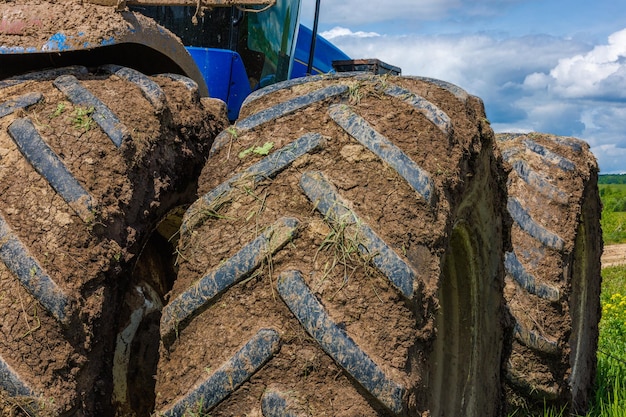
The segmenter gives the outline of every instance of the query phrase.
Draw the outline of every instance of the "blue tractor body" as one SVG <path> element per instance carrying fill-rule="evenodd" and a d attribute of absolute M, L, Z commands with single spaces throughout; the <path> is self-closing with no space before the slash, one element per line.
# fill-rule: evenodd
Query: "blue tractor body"
<path fill-rule="evenodd" d="M 192 46 L 186 47 L 194 60 L 207 84 L 211 97 L 218 98 L 227 103 L 229 120 L 235 120 L 238 116 L 239 110 L 244 100 L 253 90 L 250 85 L 244 62 L 238 52 L 226 49 L 208 48 Z M 307 74 L 308 63 L 312 38 L 312 30 L 300 24 L 299 26 L 295 51 L 288 78 L 297 78 L 309 75 L 329 73 L 333 71 L 332 62 L 336 60 L 345 60 L 350 59 L 346 54 L 321 36 L 317 35 L 313 65 L 311 74 Z"/>
<path fill-rule="evenodd" d="M 227 104 L 228 112 L 228 119 L 235 120 L 238 116 L 239 110 L 244 100 L 252 92 L 248 79 L 247 73 L 242 58 L 237 52 L 225 49 L 208 48 L 188 46 L 186 48 L 189 52 L 194 60 L 206 82 L 211 97 L 222 99 Z"/>
<path fill-rule="evenodd" d="M 337 60 L 350 60 L 349 56 L 320 35 L 316 35 L 314 54 L 311 74 L 307 74 L 308 63 L 310 52 L 310 47 L 313 40 L 312 30 L 300 24 L 299 28 L 291 75 L 290 78 L 299 78 L 308 75 L 312 75 L 328 73 L 334 71 L 332 63 Z"/>

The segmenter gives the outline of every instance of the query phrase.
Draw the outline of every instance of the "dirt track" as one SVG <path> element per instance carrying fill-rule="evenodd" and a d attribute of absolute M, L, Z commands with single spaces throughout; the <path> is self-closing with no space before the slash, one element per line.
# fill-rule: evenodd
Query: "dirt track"
<path fill-rule="evenodd" d="M 602 268 L 607 267 L 619 265 L 626 264 L 626 244 L 616 244 L 612 245 L 608 245 L 604 247 L 604 251 L 602 257 Z"/>

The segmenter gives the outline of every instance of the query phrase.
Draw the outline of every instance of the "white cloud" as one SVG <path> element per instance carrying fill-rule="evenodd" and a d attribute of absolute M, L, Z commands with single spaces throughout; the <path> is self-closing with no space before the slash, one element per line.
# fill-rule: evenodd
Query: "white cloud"
<path fill-rule="evenodd" d="M 581 135 L 584 138 L 590 143 L 592 151 L 598 160 L 600 167 L 602 173 L 626 173 L 626 103 L 609 102 L 601 103 L 594 101 L 581 108 L 581 120 L 584 125 L 584 129 Z"/>
<path fill-rule="evenodd" d="M 557 65 L 547 73 L 536 73 L 528 76 L 525 85 L 529 88 L 550 88 L 557 94 L 563 97 L 574 98 L 604 97 L 608 99 L 626 98 L 626 28 L 609 36 L 608 44 L 595 46 L 592 50 L 586 53 L 560 59 Z"/>
<path fill-rule="evenodd" d="M 626 149 L 617 147 L 613 144 L 605 144 L 596 147 L 592 147 L 591 150 L 599 163 L 601 173 L 606 174 L 626 173 L 626 165 L 624 161 L 626 161 Z"/>
<path fill-rule="evenodd" d="M 319 34 L 329 41 L 341 37 L 346 37 L 366 38 L 377 37 L 382 36 L 375 32 L 369 32 L 359 31 L 353 32 L 349 29 L 337 26 L 327 31 L 322 32 Z"/>
<path fill-rule="evenodd" d="M 526 96 L 516 99 L 516 105 L 527 110 L 529 120 L 541 123 L 546 127 L 563 131 L 576 135 L 588 141 L 598 160 L 602 172 L 626 172 L 626 28 L 610 35 L 606 44 L 597 45 L 585 53 L 570 55 L 559 59 L 557 65 L 542 72 L 535 72 L 526 76 L 523 85 Z M 542 103 L 560 107 L 560 111 L 551 112 L 542 110 L 535 111 Z"/>

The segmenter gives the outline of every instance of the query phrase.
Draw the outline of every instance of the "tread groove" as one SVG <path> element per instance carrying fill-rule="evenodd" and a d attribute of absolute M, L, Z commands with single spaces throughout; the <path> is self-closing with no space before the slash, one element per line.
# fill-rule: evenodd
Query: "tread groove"
<path fill-rule="evenodd" d="M 451 93 L 461 101 L 465 102 L 469 96 L 467 92 L 461 88 L 451 83 L 441 80 L 433 78 L 420 76 L 409 76 L 405 78 L 409 78 L 429 83 L 446 90 Z"/>
<path fill-rule="evenodd" d="M 571 149 L 576 152 L 582 152 L 583 148 L 583 142 L 577 139 L 572 137 L 555 136 L 547 138 L 558 144 L 569 147 Z"/>
<path fill-rule="evenodd" d="M 325 74 L 321 74 L 304 77 L 301 77 L 283 81 L 267 86 L 253 92 L 247 96 L 242 105 L 242 108 L 248 105 L 254 101 L 267 95 L 283 89 L 291 88 L 295 86 L 326 80 L 347 78 L 351 78 L 359 80 L 364 80 L 373 79 L 374 75 L 362 72 L 341 72 L 343 73 Z"/>
<path fill-rule="evenodd" d="M 54 281 L 47 275 L 39 264 L 36 259 L 29 255 L 28 251 L 16 235 L 13 234 L 4 218 L 0 214 L 0 258 L 7 267 L 18 279 L 23 287 L 58 321 L 63 322 L 67 319 L 66 310 L 70 302 L 68 298 Z"/>
<path fill-rule="evenodd" d="M 320 345 L 325 352 L 329 355 L 348 373 L 356 380 L 382 404 L 394 413 L 399 415 L 404 410 L 403 399 L 405 392 L 405 388 L 395 382 L 358 346 L 355 341 L 331 319 L 320 302 L 316 298 L 304 281 L 299 271 L 288 271 L 280 274 L 277 285 L 279 294 L 288 307 L 307 331 Z"/>
<path fill-rule="evenodd" d="M 15 397 L 22 396 L 33 396 L 34 394 L 32 390 L 28 386 L 28 385 L 21 380 L 18 375 L 4 360 L 0 355 L 0 387 L 4 390 L 11 396 Z"/>
<path fill-rule="evenodd" d="M 191 79 L 185 76 L 179 74 L 173 73 L 164 73 L 156 75 L 159 76 L 168 78 L 171 80 L 181 83 L 187 90 L 193 94 L 197 94 L 198 90 L 198 84 Z"/>
<path fill-rule="evenodd" d="M 565 171 L 573 171 L 576 169 L 575 165 L 572 161 L 553 152 L 548 149 L 542 145 L 530 139 L 524 139 L 522 142 L 526 148 L 539 155 L 543 157 L 547 161 L 557 166 Z"/>
<path fill-rule="evenodd" d="M 519 201 L 514 197 L 509 197 L 507 204 L 507 208 L 513 219 L 520 227 L 524 231 L 544 245 L 560 251 L 564 248 L 564 242 L 562 238 L 535 222 L 527 211 L 523 207 Z"/>
<path fill-rule="evenodd" d="M 45 142 L 39 134 L 31 121 L 26 117 L 12 122 L 8 129 L 9 134 L 23 155 L 31 165 L 69 205 L 83 221 L 88 222 L 93 219 L 93 198 L 81 185 L 64 164 L 59 157 Z"/>
<path fill-rule="evenodd" d="M 226 198 L 233 189 L 231 185 L 244 178 L 251 178 L 255 183 L 267 179 L 271 179 L 297 159 L 305 154 L 313 151 L 324 145 L 324 139 L 322 135 L 315 133 L 309 133 L 304 135 L 282 148 L 278 149 L 269 155 L 240 173 L 235 175 L 209 192 L 205 194 L 193 203 L 186 212 L 183 218 L 181 226 L 181 233 L 190 230 L 200 225 L 206 218 L 210 216 L 216 202 L 221 199 Z"/>
<path fill-rule="evenodd" d="M 9 100 L 1 104 L 0 105 L 0 118 L 4 117 L 15 112 L 16 110 L 28 107 L 32 105 L 37 103 L 43 99 L 43 95 L 38 92 L 31 92 Z"/>
<path fill-rule="evenodd" d="M 62 75 L 71 74 L 88 74 L 88 69 L 83 66 L 70 66 L 61 68 L 39 71 L 10 78 L 5 80 L 0 81 L 0 89 L 20 84 L 29 81 L 38 81 L 54 79 Z"/>
<path fill-rule="evenodd" d="M 270 388 L 265 391 L 261 400 L 261 406 L 263 417 L 299 417 L 299 415 L 288 411 L 289 404 L 288 400 L 282 392 Z"/>
<path fill-rule="evenodd" d="M 410 105 L 424 115 L 428 120 L 439 128 L 446 135 L 450 134 L 452 127 L 452 123 L 448 115 L 433 103 L 422 97 L 406 89 L 396 85 L 391 84 L 384 90 L 386 94 L 399 99 Z"/>
<path fill-rule="evenodd" d="M 345 223 L 355 225 L 362 239 L 359 243 L 358 248 L 362 255 L 371 257 L 372 262 L 406 298 L 411 299 L 414 294 L 414 285 L 417 275 L 413 269 L 367 225 L 353 212 L 347 208 L 347 204 L 321 172 L 311 171 L 303 174 L 300 181 L 300 186 L 318 211 L 325 217 L 325 221 L 330 220 L 338 224 Z"/>
<path fill-rule="evenodd" d="M 544 352 L 548 354 L 555 355 L 559 353 L 558 344 L 547 339 L 538 333 L 527 329 L 516 320 L 514 327 L 514 332 L 516 339 L 528 347 L 538 351 Z"/>
<path fill-rule="evenodd" d="M 260 111 L 237 122 L 235 125 L 238 135 L 268 122 L 291 113 L 317 102 L 341 95 L 348 91 L 348 85 L 332 85 L 286 101 Z M 227 131 L 222 131 L 215 140 L 209 155 L 212 155 L 228 143 L 232 135 Z"/>
<path fill-rule="evenodd" d="M 200 403 L 204 412 L 208 411 L 227 397 L 246 381 L 277 353 L 280 347 L 280 336 L 274 329 L 260 329 L 249 341 L 217 370 L 170 408 L 161 413 L 166 417 L 183 417 L 188 410 L 197 410 Z"/>
<path fill-rule="evenodd" d="M 215 297 L 247 276 L 261 265 L 264 259 L 278 251 L 294 237 L 299 222 L 293 218 L 283 218 L 275 222 L 272 226 L 226 261 L 210 271 L 183 293 L 179 295 L 163 308 L 160 329 L 163 339 L 170 337 L 182 325 L 195 315 Z"/>
<path fill-rule="evenodd" d="M 433 203 L 434 185 L 429 173 L 421 168 L 402 151 L 389 140 L 375 130 L 361 117 L 354 112 L 351 108 L 346 105 L 331 105 L 329 112 L 332 119 L 349 134 L 355 139 L 375 154 L 391 167 L 410 184 L 411 187 L 429 203 Z"/>
<path fill-rule="evenodd" d="M 522 149 L 517 147 L 513 147 L 511 148 L 505 149 L 501 151 L 501 153 L 503 160 L 508 162 L 511 163 L 515 156 L 522 152 Z M 498 139 L 501 141 L 503 141 L 503 139 Z M 504 139 L 505 140 L 510 140 L 508 139 Z"/>
<path fill-rule="evenodd" d="M 162 113 L 166 106 L 166 98 L 165 94 L 159 85 L 153 81 L 147 76 L 140 72 L 134 69 L 111 64 L 102 67 L 105 71 L 118 76 L 136 85 L 141 90 L 143 95 L 151 104 L 157 113 Z"/>
<path fill-rule="evenodd" d="M 551 301 L 556 302 L 560 300 L 560 295 L 559 290 L 551 286 L 543 284 L 537 284 L 534 276 L 528 273 L 517 257 L 514 252 L 505 252 L 505 269 L 524 290 L 541 298 Z"/>
<path fill-rule="evenodd" d="M 524 375 L 520 375 L 509 362 L 506 367 L 506 379 L 512 384 L 520 388 L 526 392 L 531 396 L 537 398 L 537 397 L 546 400 L 556 400 L 559 395 L 557 386 L 547 387 L 533 383 Z"/>
<path fill-rule="evenodd" d="M 529 185 L 533 187 L 536 191 L 548 198 L 561 204 L 567 204 L 569 200 L 568 194 L 553 185 L 544 177 L 535 171 L 523 160 L 517 160 L 512 163 L 512 167 L 521 179 Z"/>
<path fill-rule="evenodd" d="M 57 78 L 53 83 L 74 105 L 88 106 L 94 108 L 93 119 L 117 147 L 120 148 L 123 142 L 130 139 L 130 135 L 127 127 L 123 125 L 117 117 L 108 107 L 81 84 L 75 76 L 71 75 L 64 75 Z"/>

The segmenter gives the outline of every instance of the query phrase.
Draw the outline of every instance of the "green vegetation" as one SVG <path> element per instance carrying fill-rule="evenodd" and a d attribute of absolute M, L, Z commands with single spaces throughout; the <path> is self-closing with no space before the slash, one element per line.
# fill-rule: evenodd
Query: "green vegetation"
<path fill-rule="evenodd" d="M 66 109 L 66 103 L 64 102 L 59 102 L 55 110 L 50 116 L 50 118 L 54 118 L 60 116 Z"/>
<path fill-rule="evenodd" d="M 252 146 L 240 152 L 237 156 L 241 159 L 246 158 L 249 154 L 253 153 L 258 155 L 265 156 L 269 154 L 274 145 L 274 142 L 265 142 L 263 146 Z"/>
<path fill-rule="evenodd" d="M 598 181 L 599 184 L 626 184 L 626 174 L 610 174 L 606 175 L 600 175 Z"/>
<path fill-rule="evenodd" d="M 626 266 L 622 265 L 603 269 L 603 285 L 601 297 L 603 314 L 600 324 L 600 334 L 598 350 L 598 366 L 596 395 L 588 416 L 617 417 L 626 417 Z"/>
<path fill-rule="evenodd" d="M 600 195 L 603 205 L 602 218 L 601 222 L 605 244 L 626 243 L 626 184 L 599 184 Z"/>
<path fill-rule="evenodd" d="M 72 122 L 75 128 L 79 130 L 88 131 L 91 129 L 93 122 L 92 116 L 95 111 L 95 107 L 91 106 L 86 108 L 80 107 L 75 108 L 74 116 Z"/>

